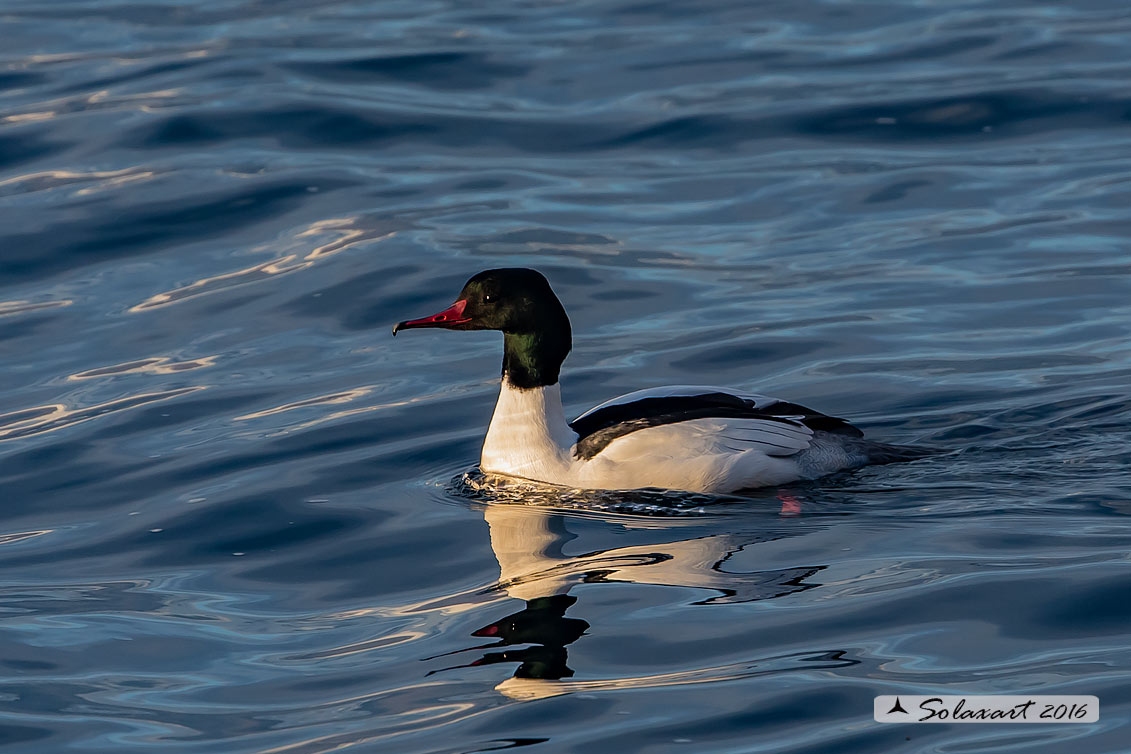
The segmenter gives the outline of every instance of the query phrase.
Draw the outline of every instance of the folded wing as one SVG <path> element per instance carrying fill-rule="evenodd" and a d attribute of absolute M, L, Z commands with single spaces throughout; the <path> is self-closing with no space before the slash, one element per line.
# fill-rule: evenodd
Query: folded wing
<path fill-rule="evenodd" d="M 719 446 L 738 452 L 757 448 L 768 455 L 785 456 L 794 454 L 808 447 L 816 431 L 860 437 L 862 432 L 841 419 L 825 415 L 803 406 L 762 395 L 713 387 L 680 385 L 637 391 L 608 401 L 581 415 L 570 426 L 579 436 L 574 453 L 581 459 L 591 459 L 620 437 L 649 428 L 690 422 L 716 433 Z"/>

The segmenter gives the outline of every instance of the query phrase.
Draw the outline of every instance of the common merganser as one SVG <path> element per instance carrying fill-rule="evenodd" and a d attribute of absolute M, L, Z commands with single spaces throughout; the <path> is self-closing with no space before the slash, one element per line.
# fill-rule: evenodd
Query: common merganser
<path fill-rule="evenodd" d="M 863 439 L 863 432 L 841 419 L 772 397 L 717 387 L 680 385 L 639 390 L 604 402 L 570 422 L 565 419 L 558 380 L 561 365 L 572 347 L 569 316 L 544 276 L 533 269 L 508 268 L 482 271 L 467 281 L 454 304 L 433 316 L 397 323 L 392 332 L 416 328 L 503 331 L 504 347 L 500 395 L 482 448 L 480 468 L 486 472 L 579 489 L 617 489 L 662 488 L 704 493 L 726 493 L 814 478 L 868 464 L 913 460 L 930 455 L 929 449 L 888 445 Z"/>

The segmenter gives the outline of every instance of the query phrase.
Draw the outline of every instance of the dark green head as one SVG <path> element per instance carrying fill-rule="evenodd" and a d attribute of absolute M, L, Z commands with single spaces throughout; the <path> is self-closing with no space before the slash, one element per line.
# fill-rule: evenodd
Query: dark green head
<path fill-rule="evenodd" d="M 467 281 L 454 304 L 447 309 L 430 317 L 398 323 L 393 329 L 394 336 L 401 330 L 416 328 L 440 328 L 456 330 L 498 330 L 504 333 L 503 378 L 518 388 L 530 388 L 551 385 L 557 382 L 561 365 L 571 348 L 571 327 L 564 309 L 544 276 L 535 270 L 522 268 L 505 268 L 480 272 Z"/>

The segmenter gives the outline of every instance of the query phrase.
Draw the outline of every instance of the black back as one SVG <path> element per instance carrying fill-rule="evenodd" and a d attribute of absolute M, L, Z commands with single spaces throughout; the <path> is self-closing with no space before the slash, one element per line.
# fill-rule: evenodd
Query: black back
<path fill-rule="evenodd" d="M 577 419 L 569 425 L 580 436 L 574 450 L 578 457 L 587 460 L 593 458 L 615 439 L 642 429 L 701 418 L 742 418 L 767 420 L 795 427 L 804 426 L 813 430 L 853 437 L 863 437 L 863 432 L 842 419 L 826 415 L 795 403 L 780 401 L 758 408 L 753 400 L 726 393 L 712 392 L 699 395 L 651 397 L 627 403 L 608 406 Z"/>

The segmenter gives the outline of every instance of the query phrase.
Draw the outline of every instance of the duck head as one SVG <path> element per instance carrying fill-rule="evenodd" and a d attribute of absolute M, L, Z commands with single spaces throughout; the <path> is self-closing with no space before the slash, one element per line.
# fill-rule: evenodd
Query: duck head
<path fill-rule="evenodd" d="M 571 328 L 565 310 L 544 276 L 535 270 L 523 268 L 504 268 L 480 272 L 467 281 L 451 306 L 432 316 L 399 322 L 393 328 L 393 336 L 402 330 L 422 328 L 439 328 L 453 330 L 497 330 L 504 333 L 503 378 L 514 387 L 525 389 L 548 386 L 557 383 L 561 364 L 571 349 Z"/>

